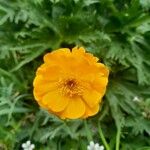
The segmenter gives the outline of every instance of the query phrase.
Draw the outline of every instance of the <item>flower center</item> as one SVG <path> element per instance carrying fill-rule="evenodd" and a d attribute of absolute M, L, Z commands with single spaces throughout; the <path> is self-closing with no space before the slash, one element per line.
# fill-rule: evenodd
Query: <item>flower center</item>
<path fill-rule="evenodd" d="M 76 81 L 73 79 L 66 81 L 64 85 L 69 89 L 71 90 L 72 89 L 76 87 L 77 85 Z"/>
<path fill-rule="evenodd" d="M 63 95 L 70 97 L 78 96 L 82 95 L 82 91 L 83 91 L 78 81 L 75 80 L 77 79 L 68 79 L 66 80 L 65 80 L 62 82 L 61 87 Z"/>

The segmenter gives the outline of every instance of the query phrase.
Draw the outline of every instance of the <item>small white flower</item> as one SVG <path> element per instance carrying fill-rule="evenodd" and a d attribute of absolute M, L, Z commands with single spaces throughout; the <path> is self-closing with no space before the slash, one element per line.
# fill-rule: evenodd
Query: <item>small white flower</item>
<path fill-rule="evenodd" d="M 33 150 L 35 147 L 35 145 L 30 143 L 32 142 L 31 141 L 27 141 L 27 142 L 22 144 L 22 146 L 23 150 Z"/>
<path fill-rule="evenodd" d="M 88 146 L 87 145 L 87 150 L 104 150 L 104 146 L 100 146 L 97 142 L 96 145 L 92 140 Z"/>
<path fill-rule="evenodd" d="M 133 99 L 134 102 L 140 102 L 140 100 L 138 96 L 135 96 Z"/>

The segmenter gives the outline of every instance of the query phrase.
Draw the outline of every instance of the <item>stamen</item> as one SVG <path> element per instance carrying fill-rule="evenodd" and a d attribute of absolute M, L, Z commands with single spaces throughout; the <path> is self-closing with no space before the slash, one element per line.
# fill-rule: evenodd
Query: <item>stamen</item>
<path fill-rule="evenodd" d="M 63 94 L 63 95 L 71 97 L 78 96 L 82 95 L 83 90 L 81 84 L 75 79 L 66 79 L 68 80 L 64 80 L 60 82 L 59 87 L 60 87 Z"/>

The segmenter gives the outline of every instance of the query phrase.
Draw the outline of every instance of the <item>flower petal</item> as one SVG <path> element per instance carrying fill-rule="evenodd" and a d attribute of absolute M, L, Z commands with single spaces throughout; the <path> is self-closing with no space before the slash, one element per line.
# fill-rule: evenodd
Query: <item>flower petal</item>
<path fill-rule="evenodd" d="M 24 144 L 23 142 L 22 147 L 22 148 L 26 148 L 27 147 L 25 142 Z"/>
<path fill-rule="evenodd" d="M 91 87 L 96 90 L 96 91 L 102 93 L 100 94 L 104 95 L 108 81 L 108 78 L 104 77 L 100 77 L 96 79 L 91 83 Z"/>
<path fill-rule="evenodd" d="M 44 83 L 38 86 L 34 89 L 34 92 L 37 93 L 38 91 L 38 94 L 42 94 L 42 95 L 47 93 L 51 91 L 53 91 L 57 89 L 58 89 L 57 84 L 57 82 L 54 82 L 50 83 L 46 83 L 48 84 Z M 41 87 L 41 85 L 42 85 L 42 86 Z"/>
<path fill-rule="evenodd" d="M 44 95 L 49 92 L 56 90 L 58 87 L 57 88 L 57 83 L 56 82 L 48 83 L 41 82 L 41 85 L 40 83 L 39 85 L 40 81 L 35 81 L 34 83 L 35 85 L 38 84 L 37 87 L 36 85 L 33 91 L 34 96 L 37 101 L 41 99 L 43 96 Z M 39 76 L 34 79 L 36 80 Z"/>
<path fill-rule="evenodd" d="M 86 104 L 86 109 L 85 113 L 82 117 L 82 118 L 86 118 L 90 116 L 92 116 L 98 113 L 99 111 L 99 104 L 95 105 L 95 106 L 91 108 L 87 105 Z"/>
<path fill-rule="evenodd" d="M 62 49 L 55 50 L 50 53 L 47 53 L 44 57 L 44 62 L 51 65 L 57 64 L 61 64 L 62 63 L 59 63 L 64 61 L 64 57 L 72 55 L 71 54 L 70 49 L 66 48 L 60 48 Z"/>
<path fill-rule="evenodd" d="M 67 98 L 62 95 L 61 94 L 59 91 L 59 90 L 57 91 L 53 91 L 48 93 L 43 97 L 42 101 L 43 105 L 44 105 L 50 109 L 55 112 L 59 112 L 65 109 L 65 108 L 68 104 L 69 101 L 68 98 Z"/>
<path fill-rule="evenodd" d="M 85 112 L 85 105 L 83 101 L 79 98 L 72 98 L 74 99 L 70 99 L 70 100 L 67 107 L 66 108 L 61 114 L 62 118 L 75 119 L 80 118 Z"/>
<path fill-rule="evenodd" d="M 83 56 L 85 53 L 85 49 L 83 47 L 79 47 L 75 46 L 77 47 L 72 48 L 72 54 L 76 56 L 78 55 L 79 56 Z"/>
<path fill-rule="evenodd" d="M 97 65 L 99 69 L 100 72 L 103 73 L 104 76 L 107 77 L 108 77 L 109 73 L 109 71 L 107 67 L 103 64 L 101 63 L 97 63 Z"/>
<path fill-rule="evenodd" d="M 82 98 L 86 104 L 90 107 L 94 107 L 95 105 L 99 103 L 102 97 L 102 94 L 92 89 L 88 89 L 90 90 L 85 90 L 83 94 Z"/>
<path fill-rule="evenodd" d="M 41 76 L 41 77 L 43 81 L 47 81 L 50 82 L 55 81 L 59 79 L 62 71 L 60 66 L 56 65 L 51 65 L 51 66 L 44 64 L 42 65 L 38 68 L 38 69 L 36 73 L 37 76 Z"/>

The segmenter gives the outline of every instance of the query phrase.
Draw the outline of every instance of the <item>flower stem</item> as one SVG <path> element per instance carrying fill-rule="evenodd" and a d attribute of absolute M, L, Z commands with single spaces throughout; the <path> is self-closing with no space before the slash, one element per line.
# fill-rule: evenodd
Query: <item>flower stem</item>
<path fill-rule="evenodd" d="M 84 124 L 87 135 L 88 142 L 92 141 L 93 140 L 91 132 L 87 123 L 87 120 L 84 120 Z"/>
<path fill-rule="evenodd" d="M 105 138 L 101 128 L 100 123 L 98 123 L 98 131 L 101 139 L 106 149 L 106 150 L 110 150 L 110 148 Z"/>
<path fill-rule="evenodd" d="M 117 129 L 116 142 L 116 150 L 119 150 L 120 141 L 121 129 L 121 124 Z"/>

